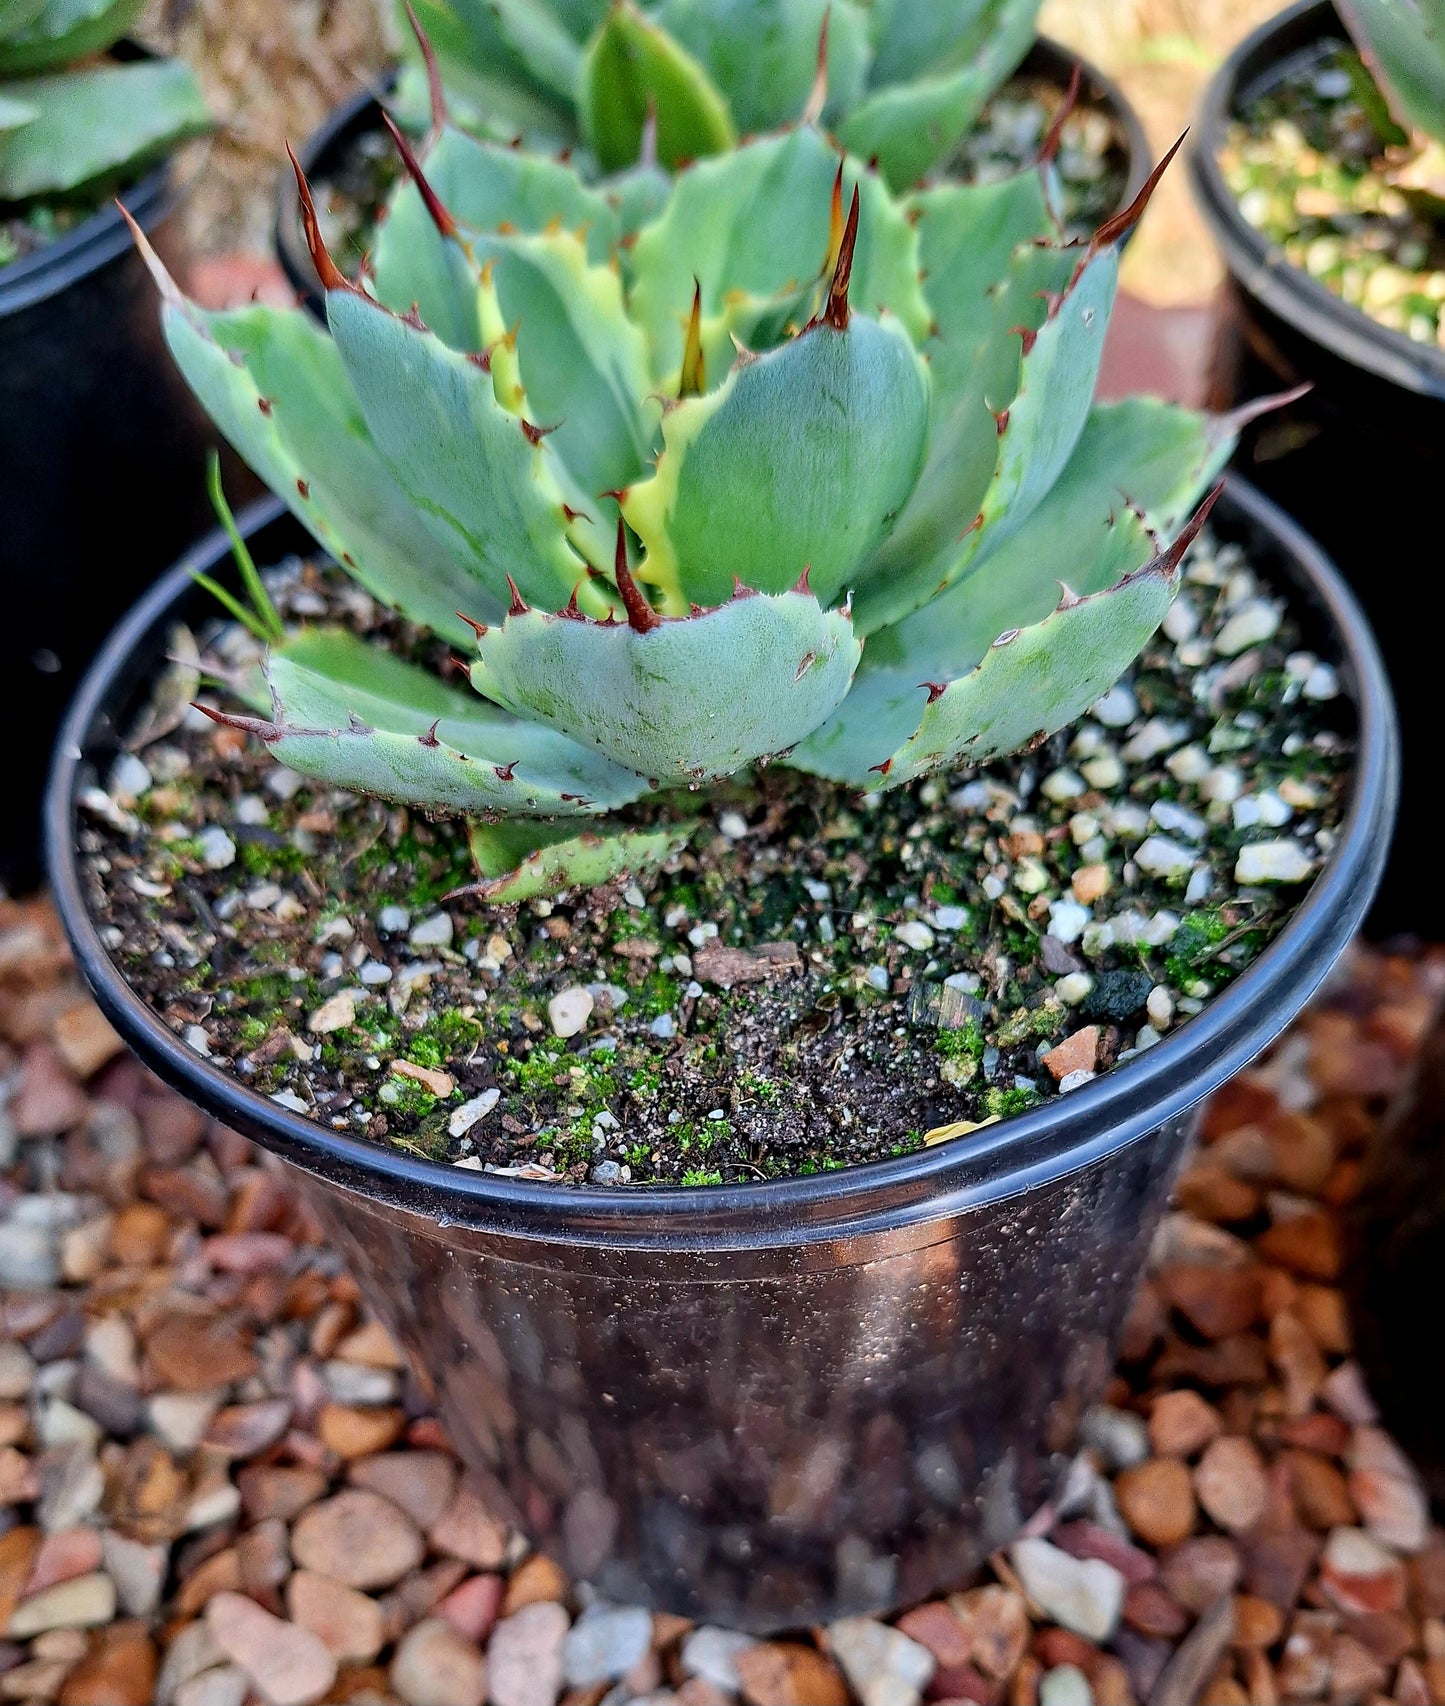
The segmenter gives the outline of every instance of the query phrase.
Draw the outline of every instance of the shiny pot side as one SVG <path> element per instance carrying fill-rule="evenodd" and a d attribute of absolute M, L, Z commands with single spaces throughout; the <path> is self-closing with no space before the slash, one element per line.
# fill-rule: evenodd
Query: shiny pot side
<path fill-rule="evenodd" d="M 1055 41 L 1041 36 L 1035 41 L 1016 75 L 1040 78 L 1066 89 L 1077 64 L 1081 74 L 1081 98 L 1085 103 L 1108 111 L 1127 152 L 1127 181 L 1121 204 L 1127 206 L 1143 185 L 1153 161 L 1142 123 L 1119 87 L 1100 70 Z M 382 105 L 395 83 L 394 71 L 385 77 L 379 94 L 364 90 L 336 108 L 308 137 L 296 155 L 303 171 L 314 184 L 331 174 L 359 136 L 382 129 Z M 325 321 L 325 306 L 305 239 L 294 173 L 289 169 L 278 176 L 273 238 L 277 257 L 288 280 L 315 318 Z"/>
<path fill-rule="evenodd" d="M 7 808 L 0 836 L 0 881 L 14 891 L 40 880 L 40 807 L 50 749 L 63 714 L 99 644 L 136 598 L 211 518 L 205 491 L 205 453 L 211 434 L 161 340 L 155 292 L 117 210 L 109 205 L 53 244 L 0 271 L 0 582 L 6 604 L 0 635 L 0 677 L 6 685 L 0 742 L 8 756 Z M 161 167 L 126 194 L 133 215 L 164 254 L 173 255 L 178 223 L 169 170 Z"/>
<path fill-rule="evenodd" d="M 1207 91 L 1189 161 L 1195 197 L 1227 266 L 1210 376 L 1209 406 L 1226 411 L 1261 395 L 1309 384 L 1309 394 L 1244 429 L 1235 461 L 1242 471 L 1325 545 L 1363 606 L 1378 636 L 1402 714 L 1407 778 L 1394 852 L 1369 922 L 1371 934 L 1417 933 L 1434 940 L 1445 928 L 1433 857 L 1433 650 L 1429 622 L 1410 621 L 1407 611 L 1434 598 L 1431 587 L 1415 583 L 1439 552 L 1438 494 L 1445 481 L 1445 353 L 1380 326 L 1290 262 L 1245 221 L 1217 163 L 1231 117 L 1322 41 L 1346 33 L 1330 0 L 1300 0 L 1248 37 L 1219 70 Z"/>
<path fill-rule="evenodd" d="M 1097 1395 L 1199 1100 L 1276 1036 L 1323 977 L 1362 918 L 1379 871 L 1395 790 L 1395 737 L 1387 690 L 1366 628 L 1320 554 L 1262 499 L 1234 481 L 1216 513 L 1224 532 L 1269 555 L 1321 653 L 1336 659 L 1359 714 L 1359 758 L 1350 810 L 1331 861 L 1278 941 L 1202 1015 L 1131 1063 L 1072 1094 L 962 1142 L 814 1178 L 696 1190 L 565 1190 L 432 1164 L 335 1133 L 262 1098 L 186 1048 L 125 984 L 98 939 L 77 854 L 76 793 L 104 768 L 145 689 L 172 618 L 203 611 L 188 572 L 224 563 L 223 543 L 210 537 L 132 615 L 98 662 L 67 724 L 52 780 L 47 819 L 55 895 L 80 966 L 106 1012 L 152 1067 L 200 1106 L 305 1170 L 316 1205 L 370 1300 L 413 1354 L 458 1445 L 495 1506 L 607 1593 L 759 1630 L 888 1608 L 959 1582 L 1048 1495 L 1079 1413 Z M 255 553 L 265 563 L 299 544 L 298 529 L 271 502 L 246 517 Z"/>

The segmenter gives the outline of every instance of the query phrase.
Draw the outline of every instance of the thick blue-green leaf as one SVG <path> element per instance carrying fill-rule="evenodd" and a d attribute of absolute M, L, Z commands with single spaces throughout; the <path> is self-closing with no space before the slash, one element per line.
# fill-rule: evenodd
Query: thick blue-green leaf
<path fill-rule="evenodd" d="M 964 32 L 935 57 L 927 57 L 891 82 L 889 40 L 896 33 L 909 50 L 898 57 L 900 65 L 927 46 L 927 37 L 938 28 L 946 37 L 956 6 L 910 0 L 896 9 L 889 33 L 880 40 L 872 74 L 873 91 L 838 121 L 838 137 L 858 157 L 877 160 L 885 178 L 896 190 L 909 186 L 946 161 L 968 131 L 997 87 L 1017 68 L 1033 42 L 1039 0 L 997 0 L 986 30 L 976 36 Z M 907 19 L 921 20 L 918 33 L 899 27 Z"/>
<path fill-rule="evenodd" d="M 541 719 L 583 745 L 660 782 L 702 783 L 788 749 L 829 715 L 845 696 L 862 651 L 844 612 L 825 612 L 811 595 L 791 591 L 780 595 L 744 594 L 715 610 L 660 622 L 644 633 L 622 623 L 604 624 L 532 611 L 481 634 L 472 679 L 479 691 L 518 714 Z"/>
<path fill-rule="evenodd" d="M 663 216 L 640 232 L 631 253 L 631 308 L 649 341 L 654 379 L 675 388 L 695 286 L 701 287 L 705 353 L 710 374 L 724 371 L 733 357 L 728 331 L 752 327 L 765 307 L 821 281 L 830 262 L 831 212 L 839 155 L 814 128 L 803 126 L 744 146 L 716 160 L 703 161 L 681 176 Z M 844 205 L 856 184 L 860 194 L 860 220 L 850 299 L 865 314 L 886 306 L 918 342 L 928 334 L 931 316 L 918 279 L 918 237 L 902 211 L 871 171 L 850 160 L 844 166 Z"/>
<path fill-rule="evenodd" d="M 0 95 L 0 139 L 6 133 L 16 130 L 33 121 L 38 115 L 39 108 L 28 102 L 10 95 Z"/>
<path fill-rule="evenodd" d="M 407 663 L 382 646 L 368 644 L 341 630 L 314 630 L 301 633 L 270 654 L 265 669 L 273 697 L 272 717 L 255 726 L 274 758 L 326 784 L 434 810 L 469 815 L 500 813 L 509 816 L 582 816 L 614 809 L 647 791 L 644 781 L 534 722 L 521 721 Z"/>
<path fill-rule="evenodd" d="M 1061 586 L 1081 595 L 1104 591 L 1143 567 L 1157 551 L 1156 536 L 1173 537 L 1228 458 L 1234 443 L 1231 423 L 1146 398 L 1096 406 L 1062 477 L 1030 518 L 987 562 L 916 613 L 871 635 L 854 687 L 838 714 L 799 748 L 792 762 L 836 779 L 863 785 L 872 769 L 898 750 L 918 727 L 929 682 L 948 683 L 975 669 L 999 634 L 1043 622 L 1059 602 Z"/>
<path fill-rule="evenodd" d="M 38 9 L 26 3 L 15 10 L 21 21 L 17 25 L 7 6 L 0 7 L 0 77 L 60 68 L 108 48 L 128 32 L 142 12 L 145 0 L 44 0 Z"/>
<path fill-rule="evenodd" d="M 552 452 L 497 402 L 491 377 L 479 361 L 457 351 L 351 288 L 328 292 L 328 318 L 335 343 L 375 445 L 433 533 L 497 600 L 506 596 L 508 575 L 528 598 L 555 608 L 565 603 L 585 568 L 569 548 L 563 495 L 551 470 Z"/>
<path fill-rule="evenodd" d="M 0 83 L 0 99 L 35 107 L 36 118 L 10 133 L 0 163 L 0 201 L 18 201 L 39 195 L 67 193 L 133 172 L 183 139 L 209 130 L 211 120 L 194 73 L 181 61 L 150 61 L 27 78 L 15 84 Z"/>
<path fill-rule="evenodd" d="M 608 186 L 588 187 L 569 164 L 535 152 L 498 145 L 447 126 L 425 153 L 423 163 L 428 181 L 458 223 L 472 233 L 496 232 L 508 225 L 520 233 L 537 234 L 557 224 L 569 231 L 586 233 L 589 253 L 594 261 L 605 261 L 619 232 L 605 192 Z M 411 180 L 403 180 L 394 192 L 387 227 L 406 209 L 405 237 L 399 237 L 385 227 L 378 239 L 376 260 L 379 267 L 384 256 L 398 266 L 404 258 L 387 250 L 406 247 L 429 219 Z"/>
<path fill-rule="evenodd" d="M 427 328 L 454 350 L 481 352 L 488 341 L 481 322 L 482 271 L 489 267 L 504 323 L 515 331 L 522 384 L 537 422 L 554 428 L 548 446 L 564 463 L 577 492 L 592 509 L 599 494 L 623 487 L 643 476 L 655 448 L 660 407 L 647 396 L 651 388 L 644 339 L 625 311 L 619 277 L 611 266 L 590 264 L 582 239 L 561 230 L 538 235 L 484 233 L 465 243 L 439 233 L 418 198 L 398 200 L 375 265 L 378 299 L 400 314 L 416 305 Z"/>
<path fill-rule="evenodd" d="M 491 0 L 412 0 L 417 16 L 441 63 L 449 97 L 456 107 L 476 114 L 478 120 L 503 138 L 525 133 L 563 137 L 574 131 L 571 99 L 548 86 L 508 38 Z M 396 0 L 399 39 L 411 45 L 413 38 L 403 0 Z"/>
<path fill-rule="evenodd" d="M 461 608 L 483 620 L 498 619 L 507 606 L 423 525 L 410 499 L 398 485 L 372 441 L 331 340 L 301 311 L 256 306 L 225 313 L 207 313 L 181 298 L 169 283 L 162 318 L 165 336 L 180 369 L 220 431 L 332 555 L 381 601 L 455 641 L 470 636 L 454 612 Z"/>
<path fill-rule="evenodd" d="M 799 120 L 810 98 L 816 76 L 818 51 L 825 18 L 828 24 L 827 82 L 830 112 L 847 110 L 861 95 L 871 53 L 866 8 L 853 0 L 662 0 L 655 12 L 656 21 L 695 56 L 727 99 L 738 131 L 747 135 Z"/>
<path fill-rule="evenodd" d="M 481 880 L 469 891 L 496 905 L 506 905 L 575 888 L 592 888 L 623 876 L 653 870 L 684 848 L 698 827 L 697 819 L 648 829 L 603 824 L 579 831 L 574 826 L 521 823 L 472 824 L 468 840 Z"/>
<path fill-rule="evenodd" d="M 974 672 L 948 683 L 940 694 L 929 696 L 915 734 L 875 773 L 874 786 L 894 786 L 944 767 L 982 764 L 1030 746 L 1074 721 L 1119 679 L 1148 641 L 1167 612 L 1177 586 L 1177 575 L 1164 563 L 1150 565 L 1111 588 L 1060 605 L 1039 623 L 999 635 Z"/>
<path fill-rule="evenodd" d="M 8 40 L 25 29 L 46 7 L 48 0 L 7 0 L 6 4 L 0 5 L 0 43 Z"/>
<path fill-rule="evenodd" d="M 578 110 L 582 133 L 605 172 L 632 166 L 640 159 L 644 131 L 654 125 L 657 161 L 669 168 L 728 149 L 737 140 L 727 103 L 698 60 L 629 0 L 616 0 L 588 48 L 580 71 Z"/>
<path fill-rule="evenodd" d="M 1022 354 L 1021 333 L 1034 333 L 1047 317 L 1047 295 L 1065 286 L 1078 256 L 1054 245 L 1026 239 L 1005 258 L 1002 247 L 1023 220 L 984 221 L 978 251 L 968 251 L 964 220 L 935 218 L 939 203 L 929 199 L 920 219 L 928 279 L 947 282 L 938 332 L 925 346 L 932 382 L 927 460 L 916 485 L 894 529 L 860 579 L 859 621 L 865 633 L 922 605 L 958 575 L 1001 456 L 1000 420 L 1017 393 Z M 948 188 L 938 194 L 955 200 L 949 210 L 955 215 L 973 194 Z"/>
<path fill-rule="evenodd" d="M 990 302 L 988 336 L 961 373 L 955 370 L 953 350 L 930 344 L 937 404 L 930 460 L 914 498 L 863 584 L 857 612 L 861 629 L 869 634 L 929 602 L 1002 542 L 1028 517 L 1062 472 L 1075 446 L 1091 406 L 1117 274 L 1117 253 L 1107 248 L 1085 262 L 1083 250 L 1027 245 L 1018 250 L 1003 289 Z M 1066 283 L 1063 295 L 1049 300 L 1049 291 Z"/>
<path fill-rule="evenodd" d="M 873 0 L 870 22 L 875 49 L 870 81 L 874 88 L 952 71 L 973 60 L 989 39 L 1001 32 L 1013 34 L 1023 27 L 1033 34 L 1042 0 L 926 0 Z"/>
<path fill-rule="evenodd" d="M 676 406 L 663 421 L 665 448 L 654 479 L 631 489 L 622 511 L 648 551 L 641 574 L 666 594 L 668 609 L 720 602 L 728 596 L 736 577 L 761 592 L 782 593 L 809 570 L 811 588 L 826 608 L 850 591 L 857 566 L 872 554 L 913 487 L 924 455 L 928 408 L 928 374 L 898 323 L 853 315 L 846 331 L 821 323 L 782 347 L 738 365 L 719 390 Z"/>

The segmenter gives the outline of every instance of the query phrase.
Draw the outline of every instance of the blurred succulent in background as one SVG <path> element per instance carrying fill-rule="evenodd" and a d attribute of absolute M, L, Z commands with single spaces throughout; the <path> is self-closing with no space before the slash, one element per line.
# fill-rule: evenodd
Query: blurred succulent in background
<path fill-rule="evenodd" d="M 1338 10 L 1371 74 L 1375 77 L 1394 117 L 1405 130 L 1417 133 L 1417 149 L 1425 158 L 1418 186 L 1445 194 L 1445 0 L 1338 0 Z"/>
<path fill-rule="evenodd" d="M 120 63 L 100 58 L 124 36 L 142 9 L 143 0 L 0 0 L 0 205 L 93 194 L 118 185 L 180 140 L 208 129 L 211 122 L 195 75 L 179 61 L 143 59 Z"/>
<path fill-rule="evenodd" d="M 406 658 L 338 629 L 306 629 L 271 646 L 263 715 L 240 719 L 280 761 L 324 782 L 470 818 L 484 876 L 540 860 L 552 880 L 590 881 L 674 844 L 666 824 L 643 849 L 636 825 L 578 836 L 561 820 L 598 817 L 773 760 L 870 791 L 1024 748 L 1081 715 L 1128 667 L 1170 606 L 1191 509 L 1230 452 L 1233 425 L 1147 399 L 1092 404 L 1123 237 L 1153 189 L 1084 244 L 1059 239 L 1038 172 L 987 186 L 943 185 L 897 199 L 876 173 L 804 123 L 679 171 L 657 213 L 624 238 L 618 208 L 565 164 L 447 131 L 431 152 L 427 179 L 398 134 L 413 177 L 392 207 L 364 285 L 345 278 L 325 250 L 302 182 L 312 253 L 326 292 L 330 336 L 299 309 L 203 313 L 161 274 L 164 329 L 181 368 L 221 429 L 341 565 L 379 600 L 466 650 L 471 694 Z"/>
<path fill-rule="evenodd" d="M 666 168 L 723 151 L 743 136 L 769 131 L 812 110 L 859 159 L 873 160 L 894 188 L 907 186 L 947 159 L 998 86 L 1017 68 L 1033 41 L 1040 0 L 413 0 L 409 8 L 434 45 L 449 95 L 474 126 L 500 140 L 515 135 L 585 146 L 603 173 L 637 164 L 648 121 L 655 122 L 656 158 Z"/>

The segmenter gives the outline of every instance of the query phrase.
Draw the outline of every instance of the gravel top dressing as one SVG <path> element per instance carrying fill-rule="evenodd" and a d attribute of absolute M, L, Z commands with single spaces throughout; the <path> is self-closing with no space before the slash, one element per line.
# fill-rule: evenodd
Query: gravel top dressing
<path fill-rule="evenodd" d="M 378 126 L 349 140 L 335 166 L 318 174 L 312 186 L 327 246 L 343 265 L 357 265 L 369 249 L 376 220 L 402 170 L 391 136 Z M 1107 111 L 1083 103 L 1063 124 L 1056 162 L 1064 228 L 1069 237 L 1087 238 L 1122 205 L 1129 165 L 1125 141 Z M 1048 80 L 1019 77 L 1008 83 L 990 102 L 948 166 L 946 175 L 967 182 L 990 183 L 1012 176 L 1033 164 L 1065 92 Z"/>
<path fill-rule="evenodd" d="M 1282 249 L 1291 262 L 1378 323 L 1422 343 L 1445 346 L 1440 310 L 1445 302 L 1445 233 L 1439 200 L 1398 180 L 1410 152 L 1357 54 L 1345 41 L 1326 41 L 1292 66 L 1231 125 L 1219 164 L 1244 219 Z"/>
<path fill-rule="evenodd" d="M 271 761 L 261 744 L 184 709 L 198 684 L 194 661 L 171 666 L 134 750 L 82 798 L 81 850 L 106 942 L 129 979 L 187 1044 L 259 1091 L 332 1127 L 462 1166 L 562 1182 L 719 1184 L 806 1173 L 907 1152 L 1068 1092 L 1182 1024 L 1253 960 L 1288 919 L 1333 843 L 1351 766 L 1350 715 L 1330 664 L 1303 652 L 1281 603 L 1235 547 L 1203 538 L 1164 629 L 1091 716 L 1026 757 L 864 798 L 779 767 L 683 802 L 702 822 L 690 845 L 649 877 L 502 908 L 452 893 L 474 880 L 463 827 L 314 785 Z M 419 656 L 417 637 L 340 578 L 294 560 L 272 577 L 283 614 L 345 620 Z M 210 699 L 228 703 L 216 677 L 246 667 L 254 641 L 231 625 L 206 653 Z M 177 631 L 172 652 L 195 659 L 194 639 Z"/>

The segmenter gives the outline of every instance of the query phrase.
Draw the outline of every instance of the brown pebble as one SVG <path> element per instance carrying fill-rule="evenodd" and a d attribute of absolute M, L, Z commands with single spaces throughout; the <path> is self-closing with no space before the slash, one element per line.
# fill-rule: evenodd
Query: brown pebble
<path fill-rule="evenodd" d="M 1158 1582 L 1137 1584 L 1129 1589 L 1124 1603 L 1123 1620 L 1127 1627 L 1143 1635 L 1171 1639 L 1181 1636 L 1189 1626 L 1189 1616 L 1184 1610 Z"/>
<path fill-rule="evenodd" d="M 494 1517 L 478 1493 L 464 1483 L 446 1510 L 428 1530 L 428 1537 L 434 1549 L 465 1561 L 482 1572 L 498 1569 L 505 1559 L 507 1543 L 507 1526 Z"/>
<path fill-rule="evenodd" d="M 1177 1459 L 1163 1457 L 1153 1459 L 1122 1472 L 1115 1480 L 1114 1489 L 1120 1513 L 1134 1534 L 1149 1545 L 1158 1548 L 1177 1544 L 1191 1534 L 1196 1516 L 1195 1499 L 1188 1468 Z"/>
<path fill-rule="evenodd" d="M 122 1040 L 92 1000 L 86 1000 L 60 1014 L 54 1021 L 51 1032 L 57 1052 L 67 1070 L 80 1080 L 89 1079 L 125 1048 Z"/>
<path fill-rule="evenodd" d="M 1269 1490 L 1264 1465 L 1252 1440 L 1236 1436 L 1224 1436 L 1210 1443 L 1194 1472 L 1194 1488 L 1202 1509 L 1218 1526 L 1236 1534 L 1250 1528 L 1264 1515 Z"/>
<path fill-rule="evenodd" d="M 1317 1452 L 1295 1449 L 1282 1453 L 1280 1460 L 1287 1470 L 1295 1506 L 1302 1520 L 1313 1529 L 1325 1533 L 1336 1527 L 1353 1526 L 1358 1518 L 1344 1474 L 1326 1457 Z"/>
<path fill-rule="evenodd" d="M 1194 1616 L 1201 1616 L 1234 1590 L 1240 1581 L 1241 1563 L 1239 1550 L 1233 1542 L 1221 1536 L 1202 1536 L 1187 1541 L 1165 1553 L 1160 1559 L 1161 1581 L 1175 1601 Z"/>
<path fill-rule="evenodd" d="M 402 1637 L 388 1672 L 392 1689 L 409 1706 L 482 1706 L 486 1693 L 486 1669 L 482 1654 L 445 1619 L 435 1618 L 420 1622 Z"/>
<path fill-rule="evenodd" d="M 1032 1633 L 1026 1603 L 1021 1593 L 1010 1587 L 989 1584 L 959 1595 L 951 1596 L 948 1603 L 968 1632 L 973 1664 L 990 1680 L 1003 1680 L 1011 1675 L 1024 1656 Z"/>
<path fill-rule="evenodd" d="M 1040 1060 L 1057 1083 L 1073 1073 L 1081 1071 L 1090 1072 L 1095 1070 L 1101 1033 L 1099 1027 L 1091 1025 L 1074 1032 L 1052 1049 L 1039 1056 Z"/>
<path fill-rule="evenodd" d="M 291 1543 L 293 1556 L 299 1565 L 363 1591 L 392 1585 L 419 1563 L 425 1550 L 422 1536 L 408 1517 L 386 1499 L 362 1489 L 347 1489 L 303 1512 L 292 1529 Z"/>
<path fill-rule="evenodd" d="M 1161 1270 L 1156 1277 L 1167 1301 L 1209 1340 L 1223 1340 L 1248 1331 L 1260 1317 L 1262 1276 L 1257 1266 L 1227 1267 L 1198 1264 L 1175 1264 Z"/>
<path fill-rule="evenodd" d="M 328 1403 L 323 1405 L 317 1417 L 316 1431 L 323 1443 L 343 1459 L 363 1458 L 384 1452 L 400 1438 L 405 1426 L 405 1416 L 399 1408 L 374 1408 Z"/>
<path fill-rule="evenodd" d="M 142 1624 L 132 1622 L 115 1624 L 103 1632 L 94 1646 L 67 1675 L 58 1698 L 58 1706 L 153 1706 L 158 1670 L 156 1647 Z"/>
<path fill-rule="evenodd" d="M 1284 1617 L 1279 1608 L 1261 1599 L 1245 1593 L 1235 1597 L 1233 1645 L 1239 1649 L 1266 1649 L 1274 1646 L 1284 1633 Z"/>
<path fill-rule="evenodd" d="M 504 1584 L 501 1577 L 494 1575 L 474 1575 L 465 1580 L 439 1601 L 436 1609 L 467 1639 L 478 1644 L 483 1644 L 502 1611 Z"/>
<path fill-rule="evenodd" d="M 744 1699 L 752 1706 L 849 1706 L 849 1691 L 833 1663 L 814 1647 L 794 1642 L 761 1642 L 739 1653 L 734 1661 Z"/>
<path fill-rule="evenodd" d="M 428 1528 L 439 1519 L 450 1504 L 456 1489 L 457 1473 L 455 1462 L 448 1454 L 438 1451 L 410 1449 L 357 1458 L 348 1465 L 347 1478 L 351 1483 L 382 1495 L 403 1510 L 421 1527 Z"/>
<path fill-rule="evenodd" d="M 244 1672 L 270 1706 L 314 1706 L 328 1693 L 336 1677 L 336 1661 L 316 1635 L 297 1624 L 275 1617 L 243 1595 L 225 1592 L 211 1601 L 206 1612 L 207 1629 L 223 1653 Z"/>
<path fill-rule="evenodd" d="M 110 1240 L 111 1253 L 116 1261 L 126 1266 L 151 1267 L 162 1262 L 170 1235 L 171 1222 L 164 1210 L 150 1203 L 134 1202 L 123 1207 L 112 1221 Z"/>
<path fill-rule="evenodd" d="M 897 1628 L 931 1652 L 939 1665 L 960 1667 L 969 1663 L 972 1656 L 972 1643 L 962 1622 L 949 1605 L 939 1601 L 932 1601 L 911 1609 L 898 1619 Z"/>
<path fill-rule="evenodd" d="M 294 1465 L 247 1465 L 238 1471 L 236 1479 L 246 1514 L 254 1522 L 273 1516 L 289 1520 L 322 1496 L 327 1486 L 326 1476 L 320 1470 Z"/>
<path fill-rule="evenodd" d="M 250 1336 L 240 1321 L 221 1316 L 175 1314 L 167 1316 L 146 1340 L 146 1353 L 161 1383 L 184 1392 L 207 1391 L 245 1379 L 255 1372 L 258 1364 L 250 1346 Z"/>
<path fill-rule="evenodd" d="M 1342 1254 L 1339 1231 L 1334 1219 L 1324 1211 L 1312 1211 L 1280 1220 L 1260 1236 L 1256 1243 L 1257 1252 L 1263 1260 L 1277 1264 L 1305 1278 L 1323 1282 L 1332 1282 L 1338 1279 L 1342 1268 Z"/>
<path fill-rule="evenodd" d="M 1260 1527 L 1242 1538 L 1241 1546 L 1244 1562 L 1244 1583 L 1250 1593 L 1267 1600 L 1284 1610 L 1292 1609 L 1296 1603 L 1319 1551 L 1319 1538 L 1300 1525 L 1270 1525 Z"/>
<path fill-rule="evenodd" d="M 376 1656 L 385 1641 L 382 1610 L 373 1598 L 329 1578 L 301 1568 L 292 1573 L 286 1583 L 286 1607 L 291 1620 L 315 1634 L 339 1662 L 367 1662 Z"/>
<path fill-rule="evenodd" d="M 535 1553 L 525 1559 L 511 1574 L 506 1584 L 500 1615 L 509 1616 L 524 1605 L 544 1601 L 566 1599 L 569 1587 L 568 1580 L 558 1564 L 545 1554 Z"/>
<path fill-rule="evenodd" d="M 1328 1536 L 1320 1564 L 1320 1585 L 1327 1599 L 1344 1612 L 1377 1612 L 1403 1609 L 1406 1599 L 1406 1579 L 1402 1563 L 1364 1531 L 1353 1528 L 1337 1528 Z"/>
<path fill-rule="evenodd" d="M 1155 1400 L 1149 1415 L 1149 1436 L 1154 1449 L 1159 1455 L 1192 1458 L 1220 1434 L 1222 1424 L 1218 1411 L 1193 1389 L 1183 1388 L 1161 1394 Z"/>

